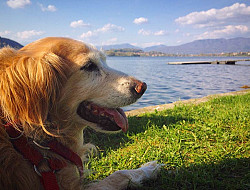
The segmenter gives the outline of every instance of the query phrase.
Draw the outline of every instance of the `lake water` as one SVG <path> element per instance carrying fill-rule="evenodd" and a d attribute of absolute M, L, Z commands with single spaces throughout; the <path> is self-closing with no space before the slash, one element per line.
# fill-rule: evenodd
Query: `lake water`
<path fill-rule="evenodd" d="M 233 60 L 246 59 L 246 57 L 171 57 L 107 57 L 107 64 L 111 67 L 133 76 L 147 83 L 148 88 L 144 95 L 134 104 L 124 108 L 126 111 L 143 107 L 156 105 L 170 103 L 180 100 L 185 100 L 193 98 L 198 98 L 213 94 L 224 93 L 234 91 L 242 90 L 241 86 L 246 85 L 250 86 L 250 62 L 237 62 L 236 65 L 181 65 L 167 65 L 168 62 L 186 61 L 211 60 Z"/>

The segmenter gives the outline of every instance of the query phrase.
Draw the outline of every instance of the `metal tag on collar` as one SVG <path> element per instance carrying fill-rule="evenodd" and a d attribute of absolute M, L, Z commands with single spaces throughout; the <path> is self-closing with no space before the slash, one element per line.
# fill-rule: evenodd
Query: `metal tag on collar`
<path fill-rule="evenodd" d="M 50 150 L 50 147 L 43 146 L 35 141 L 34 139 L 33 142 L 33 143 L 40 148 L 47 150 Z"/>

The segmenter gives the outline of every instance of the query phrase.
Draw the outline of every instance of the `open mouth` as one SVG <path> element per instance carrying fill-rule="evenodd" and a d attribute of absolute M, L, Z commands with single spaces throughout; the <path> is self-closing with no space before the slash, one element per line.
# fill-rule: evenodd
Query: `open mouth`
<path fill-rule="evenodd" d="M 81 118 L 87 121 L 98 124 L 98 127 L 106 131 L 116 131 L 121 130 L 125 133 L 128 129 L 128 121 L 126 116 L 124 112 L 121 108 L 107 108 L 99 106 L 91 102 L 86 101 L 82 101 L 84 102 L 81 102 L 79 106 L 78 105 L 77 113 Z"/>

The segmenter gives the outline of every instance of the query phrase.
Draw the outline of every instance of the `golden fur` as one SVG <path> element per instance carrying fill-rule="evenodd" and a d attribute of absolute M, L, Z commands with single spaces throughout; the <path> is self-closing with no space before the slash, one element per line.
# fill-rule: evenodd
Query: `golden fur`
<path fill-rule="evenodd" d="M 77 107 L 81 101 L 88 100 L 104 107 L 115 108 L 127 105 L 136 101 L 139 97 L 132 96 L 129 89 L 131 85 L 136 79 L 111 69 L 105 64 L 106 60 L 104 55 L 95 49 L 81 42 L 65 38 L 46 38 L 32 43 L 19 50 L 7 47 L 0 49 L 0 125 L 9 122 L 15 126 L 17 122 L 22 126 L 25 136 L 40 143 L 48 142 L 52 138 L 57 138 L 57 140 L 74 151 L 85 161 L 86 153 L 95 146 L 88 144 L 83 144 L 83 135 L 82 131 L 87 125 L 97 130 L 99 130 L 97 125 L 81 118 L 76 113 Z M 43 189 L 39 177 L 35 172 L 32 165 L 21 156 L 13 147 L 3 126 L 0 126 L 0 189 Z M 159 166 L 154 162 L 149 163 L 141 168 L 134 170 L 118 171 L 102 181 L 84 186 L 83 181 L 80 177 L 75 166 L 68 162 L 68 166 L 60 171 L 56 172 L 57 181 L 61 189 L 125 189 L 130 180 L 138 185 L 142 180 L 156 176 L 154 170 L 159 170 Z M 80 68 L 86 64 L 91 59 L 100 69 L 99 74 L 81 71 Z M 41 149 L 32 144 L 37 149 L 46 157 L 56 157 L 63 160 L 63 158 L 49 151 Z M 38 168 L 40 172 L 50 170 L 45 162 Z"/>

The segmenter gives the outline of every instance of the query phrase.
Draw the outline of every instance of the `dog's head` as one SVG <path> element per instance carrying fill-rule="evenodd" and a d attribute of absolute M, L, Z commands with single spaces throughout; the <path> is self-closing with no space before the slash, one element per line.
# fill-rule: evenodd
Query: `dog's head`
<path fill-rule="evenodd" d="M 128 125 L 127 118 L 120 107 L 133 103 L 142 96 L 146 89 L 146 84 L 138 80 L 123 73 L 114 70 L 108 67 L 106 63 L 106 56 L 92 47 L 88 46 L 81 42 L 65 38 L 46 38 L 32 43 L 17 51 L 7 48 L 0 50 L 0 88 L 1 94 L 0 101 L 0 110 L 1 116 L 6 120 L 14 121 L 31 126 L 42 126 L 44 130 L 48 133 L 50 132 L 51 123 L 55 123 L 57 128 L 61 129 L 61 125 L 65 127 L 82 127 L 87 125 L 99 131 L 117 131 L 121 129 L 126 132 Z"/>

